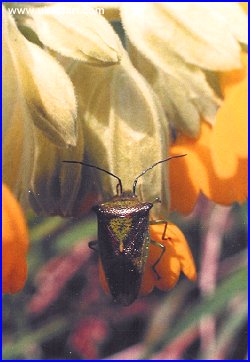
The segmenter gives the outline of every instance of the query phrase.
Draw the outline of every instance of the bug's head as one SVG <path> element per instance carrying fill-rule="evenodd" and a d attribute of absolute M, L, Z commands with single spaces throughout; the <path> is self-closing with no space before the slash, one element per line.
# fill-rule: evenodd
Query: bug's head
<path fill-rule="evenodd" d="M 64 163 L 70 163 L 79 164 L 99 170 L 104 172 L 117 179 L 118 181 L 118 185 L 117 183 L 116 188 L 117 196 L 119 196 L 123 195 L 127 192 L 123 192 L 122 182 L 120 178 L 112 173 L 104 169 L 94 165 L 89 164 L 84 162 L 76 161 L 71 161 L 65 160 Z M 136 194 L 136 188 L 138 180 L 141 177 L 147 172 L 152 169 L 159 164 L 166 162 L 172 159 L 186 156 L 186 154 L 181 154 L 183 155 L 177 155 L 171 156 L 167 158 L 154 163 L 154 164 L 149 167 L 140 173 L 135 179 L 133 183 L 132 192 L 133 193 L 129 192 L 130 195 L 135 196 Z"/>

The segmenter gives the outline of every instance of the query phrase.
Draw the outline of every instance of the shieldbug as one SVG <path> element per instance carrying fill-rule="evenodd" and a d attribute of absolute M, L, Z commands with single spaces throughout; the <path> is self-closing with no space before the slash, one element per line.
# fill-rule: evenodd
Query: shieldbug
<path fill-rule="evenodd" d="M 137 176 L 134 181 L 132 191 L 123 191 L 121 179 L 117 176 L 110 172 L 97 166 L 78 161 L 62 161 L 68 163 L 79 164 L 97 169 L 110 175 L 118 180 L 116 190 L 117 194 L 109 200 L 105 202 L 95 205 L 93 209 L 97 216 L 98 226 L 98 240 L 89 242 L 89 247 L 100 252 L 101 261 L 113 300 L 125 306 L 127 306 L 134 302 L 138 295 L 142 280 L 145 265 L 148 255 L 150 242 L 161 248 L 160 256 L 151 267 L 159 280 L 160 276 L 157 272 L 156 268 L 162 257 L 165 251 L 165 245 L 150 239 L 149 229 L 149 225 L 158 224 L 165 224 L 164 230 L 162 236 L 162 240 L 166 240 L 167 220 L 149 220 L 149 214 L 150 210 L 158 199 L 153 202 L 143 202 L 139 200 L 136 194 L 136 187 L 138 179 L 157 165 L 168 161 L 171 159 L 186 156 L 184 155 L 175 155 L 155 163 L 146 169 Z"/>

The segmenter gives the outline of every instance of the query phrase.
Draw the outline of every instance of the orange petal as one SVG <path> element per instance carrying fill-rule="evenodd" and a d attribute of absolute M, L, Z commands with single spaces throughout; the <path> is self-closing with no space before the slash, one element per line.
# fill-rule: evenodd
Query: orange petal
<path fill-rule="evenodd" d="M 209 194 L 210 185 L 209 184 L 210 177 L 209 173 L 210 171 L 207 165 L 209 157 L 209 147 L 211 136 L 211 126 L 205 122 L 202 122 L 200 135 L 198 139 L 192 139 L 182 134 L 177 140 L 175 144 L 171 147 L 170 154 L 186 154 L 188 155 L 169 164 L 170 194 L 171 194 L 170 207 L 172 212 L 176 210 L 185 214 L 190 213 L 194 207 L 201 190 L 206 194 Z"/>
<path fill-rule="evenodd" d="M 22 210 L 14 196 L 6 186 L 2 184 L 2 228 L 3 232 L 2 237 L 2 271 L 3 293 L 14 293 L 22 289 L 25 283 L 27 275 L 27 268 L 26 257 L 28 246 L 28 234 L 25 219 Z"/>
<path fill-rule="evenodd" d="M 223 95 L 223 96 L 227 96 L 234 87 L 240 87 L 241 82 L 244 82 L 245 78 L 247 78 L 248 68 L 248 54 L 243 52 L 241 54 L 242 67 L 238 69 L 230 70 L 232 71 L 224 72 L 219 74 L 220 85 Z"/>
<path fill-rule="evenodd" d="M 167 240 L 162 240 L 162 235 L 164 231 L 164 225 L 155 225 L 150 227 L 150 233 L 152 240 L 153 240 L 162 244 L 165 245 L 166 249 L 159 263 L 157 264 L 156 269 L 157 273 L 160 275 L 160 279 L 158 281 L 156 273 L 152 271 L 152 266 L 160 256 L 161 252 L 161 248 L 153 244 L 150 244 L 150 251 L 148 261 L 151 267 L 152 272 L 154 277 L 154 283 L 156 287 L 162 290 L 167 290 L 171 288 L 175 285 L 179 278 L 181 269 L 179 260 L 176 255 L 175 251 L 171 243 Z"/>
<path fill-rule="evenodd" d="M 213 132 L 212 144 L 213 158 L 215 161 L 216 170 L 219 175 L 232 176 L 232 172 L 225 174 L 225 167 L 224 163 L 226 159 L 233 158 L 247 158 L 248 154 L 248 83 L 247 70 L 248 64 L 247 59 L 247 55 L 243 53 L 242 57 L 244 65 L 244 69 L 242 70 L 224 74 L 222 80 L 225 93 L 225 99 L 221 107 L 218 111 L 216 118 L 216 123 Z"/>
<path fill-rule="evenodd" d="M 191 212 L 198 197 L 200 190 L 210 199 L 219 204 L 225 205 L 229 205 L 235 202 L 244 202 L 247 197 L 247 174 L 248 172 L 246 159 L 241 159 L 235 153 L 233 143 L 231 146 L 231 150 L 229 154 L 223 153 L 220 148 L 224 149 L 223 140 L 216 143 L 213 138 L 214 129 L 206 122 L 202 122 L 201 127 L 201 133 L 198 140 L 192 140 L 185 136 L 181 136 L 171 148 L 171 154 L 184 153 L 188 156 L 178 159 L 178 162 L 169 163 L 171 201 L 171 211 L 178 211 L 187 214 Z M 218 165 L 220 165 L 220 169 L 218 172 Z"/>
<path fill-rule="evenodd" d="M 216 122 L 214 128 L 205 122 L 201 122 L 201 131 L 198 139 L 192 139 L 181 134 L 171 148 L 170 154 L 178 154 L 187 153 L 187 156 L 169 164 L 171 203 L 171 211 L 177 210 L 185 214 L 190 213 L 194 207 L 200 191 L 213 201 L 220 204 L 229 205 L 234 202 L 242 202 L 246 200 L 247 196 L 247 182 L 248 170 L 246 161 L 248 153 L 248 80 L 247 75 L 248 59 L 248 54 L 242 53 L 242 58 L 243 68 L 224 73 L 220 75 L 220 81 L 225 97 L 224 101 L 216 116 Z"/>
<path fill-rule="evenodd" d="M 175 251 L 173 247 L 170 243 L 164 243 L 166 247 L 166 251 L 161 260 L 158 267 L 156 267 L 157 271 L 160 275 L 160 279 L 155 281 L 155 286 L 159 289 L 165 291 L 170 289 L 175 286 L 179 278 L 181 270 L 180 261 L 176 255 Z"/>
<path fill-rule="evenodd" d="M 155 273 L 155 286 L 162 290 L 167 290 L 174 286 L 178 280 L 181 270 L 182 270 L 189 279 L 195 280 L 196 274 L 195 266 L 192 255 L 185 238 L 182 232 L 173 223 L 168 223 L 166 235 L 168 239 L 166 240 L 162 240 L 162 236 L 164 229 L 164 225 L 156 225 L 150 227 L 150 232 L 152 239 L 165 245 L 166 250 L 156 268 L 161 278 L 158 280 Z M 150 245 L 149 263 L 153 265 L 155 261 L 159 258 L 161 250 L 160 248 L 154 245 Z"/>
<path fill-rule="evenodd" d="M 174 145 L 171 149 L 170 155 L 179 154 L 183 154 L 188 153 L 188 155 L 182 158 L 175 160 L 178 162 L 169 162 L 169 178 L 170 196 L 171 194 L 170 203 L 170 207 L 171 211 L 178 211 L 187 214 L 191 213 L 194 207 L 200 191 L 199 183 L 193 182 L 192 172 L 190 172 L 189 165 L 187 161 L 187 157 L 190 157 L 191 150 L 184 146 Z"/>
<path fill-rule="evenodd" d="M 193 257 L 191 251 L 184 235 L 179 228 L 175 225 L 171 223 L 168 223 L 168 229 L 167 236 L 169 237 L 175 251 L 176 255 L 180 262 L 181 267 L 181 271 L 185 274 L 187 278 L 194 281 L 197 277 L 196 269 Z"/>

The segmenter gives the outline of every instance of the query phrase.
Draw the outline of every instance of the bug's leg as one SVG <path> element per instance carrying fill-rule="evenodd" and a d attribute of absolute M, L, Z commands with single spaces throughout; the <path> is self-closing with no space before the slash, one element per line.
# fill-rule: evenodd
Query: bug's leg
<path fill-rule="evenodd" d="M 161 248 L 161 253 L 159 257 L 152 266 L 152 269 L 156 275 L 158 280 L 160 279 L 160 276 L 156 270 L 156 267 L 157 265 L 160 261 L 162 257 L 166 250 L 166 249 L 165 245 L 162 244 L 153 240 L 151 240 L 151 242 L 152 244 Z M 157 225 L 164 224 L 164 229 L 162 235 L 162 240 L 167 240 L 166 234 L 168 222 L 165 220 L 152 220 L 151 222 L 150 220 L 150 225 Z"/>
<path fill-rule="evenodd" d="M 153 272 L 156 274 L 158 281 L 161 278 L 159 274 L 156 269 L 157 264 L 159 263 L 162 257 L 166 250 L 166 247 L 162 244 L 153 240 L 151 240 L 151 244 L 152 244 L 156 246 L 161 248 L 161 253 L 157 260 L 155 262 L 152 266 L 152 268 Z"/>
<path fill-rule="evenodd" d="M 163 233 L 162 236 L 162 240 L 167 240 L 168 238 L 167 239 L 166 234 L 168 223 L 166 220 L 153 220 L 148 223 L 151 225 L 156 225 L 165 224 L 164 227 Z"/>
<path fill-rule="evenodd" d="M 93 250 L 95 251 L 99 251 L 98 246 L 98 242 L 99 241 L 96 240 L 88 242 L 88 247 Z"/>

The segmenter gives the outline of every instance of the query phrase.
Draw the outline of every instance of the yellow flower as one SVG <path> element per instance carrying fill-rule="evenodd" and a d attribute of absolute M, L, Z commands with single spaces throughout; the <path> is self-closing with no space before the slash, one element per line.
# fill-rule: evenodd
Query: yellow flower
<path fill-rule="evenodd" d="M 85 147 L 83 129 L 77 118 L 77 108 L 75 94 L 71 80 L 63 68 L 53 56 L 39 46 L 26 39 L 19 30 L 10 12 L 3 8 L 3 92 L 4 96 L 3 105 L 3 178 L 26 208 L 30 204 L 38 214 L 71 216 L 80 211 L 87 192 L 90 191 L 88 176 L 83 177 L 81 168 L 65 167 L 61 160 L 68 159 L 83 160 Z M 69 4 L 45 7 L 41 13 L 38 8 L 34 9 L 29 18 L 20 15 L 18 20 L 36 32 L 43 44 L 65 55 L 91 64 L 110 65 L 120 61 L 120 43 L 111 26 L 102 17 L 97 14 L 86 15 L 87 9 L 84 4 L 75 4 L 75 12 L 69 16 L 66 12 L 60 15 L 60 6 L 69 11 Z"/>
<path fill-rule="evenodd" d="M 132 65 L 125 51 L 120 64 L 106 68 L 99 68 L 88 66 L 79 62 L 70 73 L 79 101 L 79 118 L 83 126 L 89 163 L 103 168 L 115 174 L 121 178 L 124 190 L 131 190 L 135 177 L 145 169 L 158 160 L 165 158 L 168 145 L 168 124 L 162 108 L 158 100 L 149 85 Z M 169 197 L 168 192 L 167 173 L 165 168 L 157 167 L 145 176 L 145 182 L 138 182 L 138 193 L 143 200 L 153 200 L 160 195 L 162 202 L 162 207 L 166 213 Z M 96 171 L 96 177 L 101 180 L 100 187 L 104 199 L 114 195 L 116 184 L 115 179 L 103 173 Z"/>
<path fill-rule="evenodd" d="M 159 97 L 172 127 L 190 137 L 199 137 L 201 117 L 214 126 L 216 113 L 221 103 L 214 82 L 215 75 L 213 71 L 225 71 L 240 67 L 240 43 L 247 43 L 247 17 L 237 3 L 175 3 L 171 2 L 159 3 L 124 3 L 121 7 L 121 18 L 130 42 L 129 52 L 132 60 L 137 69 L 143 74 Z"/>
<path fill-rule="evenodd" d="M 122 178 L 125 189 L 130 189 L 137 174 L 154 162 L 163 158 L 168 147 L 168 124 L 162 108 L 152 89 L 130 62 L 128 55 L 110 24 L 101 16 L 95 13 L 88 13 L 89 7 L 81 3 L 62 3 L 41 8 L 42 12 L 34 8 L 30 17 L 24 24 L 32 28 L 42 43 L 49 48 L 65 68 L 73 83 L 78 104 L 78 114 L 77 121 L 78 135 L 76 148 L 61 148 L 57 153 L 47 140 L 38 135 L 39 144 L 35 141 L 39 148 L 35 155 L 34 163 L 40 167 L 32 177 L 29 198 L 30 203 L 36 212 L 67 215 L 77 214 L 78 208 L 74 208 L 74 203 L 81 203 L 90 187 L 89 177 L 93 177 L 88 169 L 83 169 L 78 165 L 71 165 L 61 164 L 61 160 L 77 160 L 82 161 L 85 157 L 84 150 L 90 163 L 101 166 Z M 162 207 L 167 213 L 169 196 L 165 169 L 157 168 L 147 175 L 146 182 L 138 185 L 141 197 L 147 199 L 155 199 L 161 193 Z M 96 177 L 99 181 L 98 186 L 104 196 L 113 195 L 116 186 L 113 179 L 102 173 L 96 173 Z M 49 164 L 47 164 L 46 151 L 50 153 Z M 68 11 L 74 12 L 70 16 L 66 16 Z M 148 156 L 144 157 L 147 152 Z"/>
<path fill-rule="evenodd" d="M 75 95 L 71 81 L 62 67 L 47 53 L 38 46 L 27 40 L 18 29 L 12 16 L 3 8 L 3 86 L 4 102 L 3 113 L 3 179 L 23 204 L 27 206 L 29 197 L 36 199 L 32 203 L 39 204 L 40 199 L 45 206 L 51 196 L 51 185 L 55 189 L 55 179 L 64 175 L 61 169 L 60 157 L 64 157 L 65 153 L 69 155 L 73 152 L 83 155 L 83 141 L 77 142 L 76 105 Z M 66 190 L 68 195 L 68 187 L 62 182 L 60 193 L 62 198 Z M 42 207 L 36 206 L 37 211 L 41 211 Z M 47 188 L 49 184 L 49 195 Z"/>
<path fill-rule="evenodd" d="M 135 65 L 146 78 L 159 97 L 169 120 L 173 133 L 168 152 L 172 155 L 177 154 L 188 154 L 183 158 L 169 163 L 170 201 L 170 211 L 176 210 L 188 215 L 192 210 L 201 191 L 210 199 L 220 204 L 229 205 L 236 201 L 243 202 L 247 196 L 247 55 L 241 52 L 240 43 L 247 44 L 247 17 L 238 3 L 146 3 L 133 5 L 127 3 L 121 6 L 121 16 L 127 34 L 132 44 L 130 54 Z M 219 72 L 219 81 L 216 86 L 214 71 Z M 222 94 L 220 100 L 218 88 Z"/>
<path fill-rule="evenodd" d="M 25 283 L 27 275 L 27 269 L 26 256 L 29 242 L 27 228 L 24 216 L 22 210 L 14 196 L 7 187 L 4 183 L 2 186 L 2 232 L 3 230 L 2 239 L 2 273 L 3 293 L 15 293 L 21 290 Z"/>

